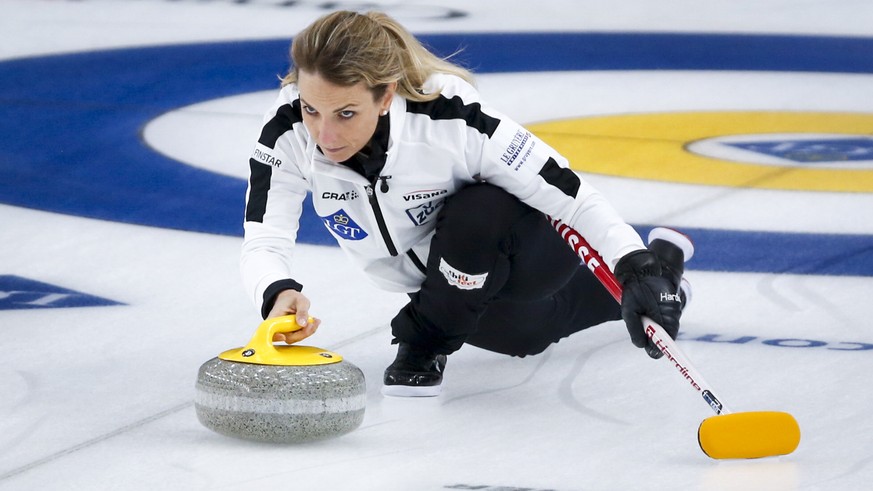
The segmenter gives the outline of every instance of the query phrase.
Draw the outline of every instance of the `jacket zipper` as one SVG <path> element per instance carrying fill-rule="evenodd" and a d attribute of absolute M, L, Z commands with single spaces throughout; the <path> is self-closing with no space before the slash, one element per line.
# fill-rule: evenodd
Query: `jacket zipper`
<path fill-rule="evenodd" d="M 376 188 L 376 182 L 381 180 L 381 192 L 386 193 L 389 189 L 387 181 L 391 176 L 378 176 L 372 180 L 371 184 L 366 186 L 366 191 L 370 205 L 373 210 L 380 232 L 391 256 L 397 256 L 398 252 L 394 243 L 389 233 L 387 225 L 385 222 L 383 214 L 377 198 Z"/>

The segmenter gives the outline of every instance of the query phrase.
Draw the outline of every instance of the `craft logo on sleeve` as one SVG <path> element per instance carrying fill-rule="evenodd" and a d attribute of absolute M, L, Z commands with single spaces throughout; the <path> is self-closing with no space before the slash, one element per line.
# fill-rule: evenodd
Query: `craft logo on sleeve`
<path fill-rule="evenodd" d="M 463 272 L 455 268 L 446 262 L 444 258 L 440 258 L 440 262 L 439 269 L 447 280 L 449 284 L 463 290 L 481 289 L 483 287 L 489 273 L 477 274 L 471 274 Z"/>
<path fill-rule="evenodd" d="M 336 212 L 328 216 L 320 217 L 326 228 L 341 238 L 348 240 L 361 240 L 369 236 L 357 223 L 352 220 L 344 210 L 341 209 Z"/>

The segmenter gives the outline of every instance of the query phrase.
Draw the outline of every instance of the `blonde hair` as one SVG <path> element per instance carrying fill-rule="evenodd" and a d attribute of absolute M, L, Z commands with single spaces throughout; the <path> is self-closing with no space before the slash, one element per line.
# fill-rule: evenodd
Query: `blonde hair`
<path fill-rule="evenodd" d="M 291 48 L 292 68 L 282 80 L 282 86 L 297 82 L 300 71 L 315 74 L 336 85 L 349 87 L 363 81 L 373 93 L 375 99 L 380 99 L 391 82 L 397 82 L 397 93 L 411 100 L 426 101 L 435 99 L 439 94 L 424 94 L 423 89 L 424 82 L 434 73 L 443 73 L 455 75 L 473 84 L 473 75 L 467 70 L 435 55 L 426 48 L 408 31 L 388 15 L 378 12 L 358 13 L 350 11 L 338 11 L 322 17 L 299 33 L 293 40 Z"/>

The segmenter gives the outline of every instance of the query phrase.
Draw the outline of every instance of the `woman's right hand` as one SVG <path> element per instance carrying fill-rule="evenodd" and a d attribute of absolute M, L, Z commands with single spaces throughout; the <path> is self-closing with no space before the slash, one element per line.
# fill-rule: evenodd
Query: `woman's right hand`
<path fill-rule="evenodd" d="M 288 289 L 281 292 L 277 295 L 273 307 L 266 318 L 271 318 L 289 315 L 296 315 L 297 323 L 304 328 L 293 332 L 283 333 L 275 333 L 273 337 L 273 342 L 284 342 L 288 344 L 294 344 L 314 334 L 320 324 L 320 319 L 309 317 L 310 300 L 300 292 Z"/>

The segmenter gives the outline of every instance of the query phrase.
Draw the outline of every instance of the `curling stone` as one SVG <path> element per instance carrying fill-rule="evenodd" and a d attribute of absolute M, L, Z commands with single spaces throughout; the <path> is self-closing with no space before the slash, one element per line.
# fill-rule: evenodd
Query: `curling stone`
<path fill-rule="evenodd" d="M 272 340 L 275 333 L 293 332 L 301 328 L 293 315 L 269 319 L 263 322 L 245 347 L 228 350 L 203 364 L 200 368 L 196 385 L 195 408 L 198 419 L 205 427 L 224 435 L 250 440 L 277 443 L 297 443 L 325 439 L 345 434 L 357 428 L 363 421 L 366 397 L 365 381 L 362 371 L 336 353 L 309 346 L 287 345 L 274 345 Z"/>

